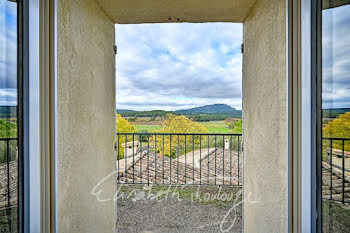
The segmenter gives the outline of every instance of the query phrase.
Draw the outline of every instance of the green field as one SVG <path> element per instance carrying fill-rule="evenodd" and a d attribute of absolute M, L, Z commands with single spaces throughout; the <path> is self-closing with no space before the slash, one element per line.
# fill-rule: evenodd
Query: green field
<path fill-rule="evenodd" d="M 231 131 L 224 122 L 204 122 L 200 124 L 202 124 L 208 129 L 209 133 L 221 133 L 225 134 L 228 133 L 232 133 L 232 129 Z M 143 131 L 152 132 L 156 131 L 156 130 L 160 129 L 161 126 L 159 125 L 135 125 L 137 132 Z"/>
<path fill-rule="evenodd" d="M 232 133 L 232 129 L 231 131 L 224 122 L 203 122 L 202 124 L 208 129 L 209 133 L 221 133 L 225 134 L 228 133 Z"/>
<path fill-rule="evenodd" d="M 137 132 L 144 131 L 152 132 L 161 128 L 161 126 L 159 125 L 135 125 L 135 126 L 137 130 Z"/>

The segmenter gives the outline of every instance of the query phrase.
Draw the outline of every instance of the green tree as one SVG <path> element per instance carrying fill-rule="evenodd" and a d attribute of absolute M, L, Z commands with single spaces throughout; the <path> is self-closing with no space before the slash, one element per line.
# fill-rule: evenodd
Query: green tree
<path fill-rule="evenodd" d="M 0 137 L 3 138 L 10 138 L 17 137 L 17 124 L 12 122 L 7 121 L 0 119 Z"/>
<path fill-rule="evenodd" d="M 137 117 L 132 117 L 127 120 L 130 122 L 135 122 L 137 119 Z"/>
<path fill-rule="evenodd" d="M 335 120 L 329 122 L 323 129 L 323 137 L 342 138 L 350 138 L 350 112 L 348 112 L 338 116 Z M 342 142 L 338 140 L 334 140 L 333 143 L 333 148 L 340 149 L 342 149 Z M 350 143 L 345 141 L 345 149 L 346 151 L 350 151 Z"/>
<path fill-rule="evenodd" d="M 233 126 L 233 133 L 236 134 L 242 134 L 242 120 L 238 120 L 240 121 L 236 121 Z"/>
<path fill-rule="evenodd" d="M 136 132 L 136 127 L 133 125 L 129 123 L 129 121 L 124 118 L 119 114 L 116 114 L 116 125 L 117 133 L 132 133 Z"/>
<path fill-rule="evenodd" d="M 9 148 L 7 148 L 7 142 L 5 141 L 0 141 L 0 163 L 2 163 L 6 162 L 7 158 L 7 151 L 9 151 L 9 157 L 10 161 L 16 160 L 16 156 L 17 140 L 12 140 L 8 141 Z M 0 120 L 0 138 L 16 138 L 17 136 L 17 124 L 12 122 L 1 119 Z"/>
<path fill-rule="evenodd" d="M 183 134 L 190 133 L 188 134 L 195 133 L 209 133 L 205 126 L 197 122 L 191 120 L 183 115 L 178 115 L 168 114 L 161 122 L 161 129 L 156 132 L 161 133 L 179 133 Z M 190 136 L 173 136 L 171 140 L 171 148 L 170 147 L 170 136 L 164 136 L 164 152 L 163 150 L 163 146 L 160 146 L 157 149 L 158 153 L 163 153 L 168 156 L 176 157 L 178 153 L 179 155 L 185 153 L 185 145 L 186 143 L 186 148 L 189 152 L 192 148 L 193 143 L 198 146 L 200 141 L 200 136 L 194 136 L 188 135 Z M 163 137 L 159 136 L 157 138 L 157 144 L 162 145 L 163 141 Z M 150 143 L 153 145 L 155 142 L 155 136 L 150 138 Z M 202 143 L 205 144 L 207 137 L 202 137 Z M 172 153 L 170 155 L 170 148 Z"/>
<path fill-rule="evenodd" d="M 136 131 L 136 127 L 133 125 L 129 123 L 129 121 L 122 117 L 120 114 L 116 114 L 116 125 L 117 133 L 135 133 Z M 132 141 L 132 137 L 130 136 L 119 135 L 117 138 L 118 149 L 117 152 L 117 159 L 120 159 L 124 158 L 124 147 L 121 145 L 126 142 Z"/>

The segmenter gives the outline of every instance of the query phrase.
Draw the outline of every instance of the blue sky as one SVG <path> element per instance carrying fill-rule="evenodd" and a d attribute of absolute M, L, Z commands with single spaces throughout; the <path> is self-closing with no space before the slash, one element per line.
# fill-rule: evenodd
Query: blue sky
<path fill-rule="evenodd" d="M 322 17 L 323 23 L 322 28 L 323 32 L 322 37 L 323 49 L 322 53 L 323 83 L 322 87 L 323 97 L 323 107 L 326 108 L 350 107 L 350 5 L 346 5 L 341 7 L 330 9 L 323 11 Z"/>
<path fill-rule="evenodd" d="M 220 23 L 192 24 L 184 23 L 170 24 L 116 25 L 116 43 L 118 47 L 118 54 L 116 58 L 116 88 L 117 108 L 141 110 L 158 109 L 172 110 L 193 107 L 207 104 L 224 103 L 241 110 L 242 87 L 242 57 L 240 51 L 240 46 L 242 42 L 242 24 Z M 323 108 L 350 107 L 350 5 L 340 7 L 323 11 Z M 16 82 L 17 78 L 16 17 L 16 3 L 0 0 L 0 105 L 17 105 L 17 99 Z"/>
<path fill-rule="evenodd" d="M 118 54 L 116 58 L 117 97 L 117 108 L 140 110 L 160 109 L 171 110 L 216 103 L 225 103 L 241 110 L 242 58 L 240 51 L 240 46 L 242 42 L 242 25 L 225 23 L 208 24 L 154 24 L 132 25 L 116 25 L 116 42 L 118 46 Z M 350 5 L 340 7 L 323 11 L 323 108 L 331 108 L 350 107 Z"/>
<path fill-rule="evenodd" d="M 15 3 L 8 1 L 0 0 L 0 105 L 17 105 L 17 40 L 17 8 Z"/>
<path fill-rule="evenodd" d="M 208 104 L 224 103 L 241 110 L 242 86 L 242 57 L 240 49 L 242 42 L 242 25 L 229 23 L 211 23 L 199 24 L 178 23 L 174 24 L 160 24 L 116 25 L 116 43 L 118 47 L 118 54 L 116 58 L 116 87 L 117 109 L 145 110 L 158 109 L 171 110 L 187 108 Z"/>

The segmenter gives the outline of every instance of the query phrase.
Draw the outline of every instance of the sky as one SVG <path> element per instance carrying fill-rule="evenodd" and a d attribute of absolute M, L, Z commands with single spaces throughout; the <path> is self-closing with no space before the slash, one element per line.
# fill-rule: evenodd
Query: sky
<path fill-rule="evenodd" d="M 227 104 L 238 109 L 242 109 L 242 56 L 241 52 L 242 36 L 242 25 L 230 23 L 205 23 L 201 24 L 179 23 L 162 24 L 116 25 L 116 43 L 118 47 L 118 53 L 116 57 L 116 91 L 117 109 L 148 110 L 160 109 L 165 110 L 172 110 L 183 109 L 210 104 L 221 103 Z"/>
<path fill-rule="evenodd" d="M 116 58 L 116 89 L 117 109 L 147 110 L 158 109 L 171 110 L 182 109 L 209 104 L 224 103 L 241 110 L 242 105 L 241 101 L 242 95 L 242 57 L 240 51 L 240 46 L 242 42 L 242 25 L 226 23 L 208 23 L 206 24 L 153 24 L 131 25 L 116 25 L 116 43 L 118 47 L 118 54 Z M 322 42 L 323 55 L 322 64 L 322 78 L 323 86 L 322 92 L 323 108 L 350 108 L 350 5 L 344 6 L 323 11 Z"/>
<path fill-rule="evenodd" d="M 0 0 L 0 105 L 17 105 L 17 40 L 17 8 L 15 3 L 8 1 Z"/>
<path fill-rule="evenodd" d="M 118 109 L 149 110 L 154 109 L 175 110 L 216 103 L 224 103 L 241 110 L 242 87 L 242 56 L 240 50 L 242 39 L 242 25 L 229 23 L 213 23 L 199 24 L 175 23 L 166 24 L 116 25 L 116 43 L 118 47 L 118 53 L 116 57 L 116 96 Z M 329 108 L 350 107 L 350 5 L 344 6 L 323 11 L 322 41 L 323 93 L 323 108 Z M 0 105 L 17 105 L 17 50 L 16 46 L 17 34 L 16 3 L 0 0 Z"/>
<path fill-rule="evenodd" d="M 346 5 L 341 7 L 324 10 L 322 16 L 322 60 L 322 94 L 323 108 L 333 108 L 346 107 L 350 108 L 350 5 Z"/>

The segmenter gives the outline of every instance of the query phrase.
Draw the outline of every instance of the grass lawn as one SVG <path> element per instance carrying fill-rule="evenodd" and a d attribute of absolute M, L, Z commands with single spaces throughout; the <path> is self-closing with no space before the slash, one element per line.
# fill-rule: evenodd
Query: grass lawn
<path fill-rule="evenodd" d="M 208 129 L 209 133 L 214 133 L 221 134 L 232 133 L 232 129 L 231 131 L 224 122 L 219 121 L 217 122 L 199 122 L 202 124 Z M 153 132 L 161 128 L 161 126 L 159 125 L 150 125 L 138 124 L 134 124 L 137 130 L 137 132 L 144 131 Z"/>
<path fill-rule="evenodd" d="M 222 134 L 228 133 L 232 133 L 232 129 L 231 131 L 224 122 L 203 122 L 202 124 L 208 129 L 209 133 L 224 133 Z"/>
<path fill-rule="evenodd" d="M 137 130 L 137 132 L 144 131 L 152 132 L 161 128 L 160 125 L 135 125 L 135 126 Z"/>

